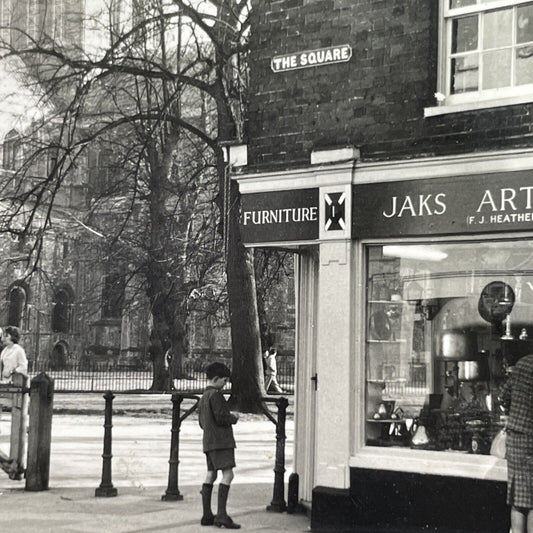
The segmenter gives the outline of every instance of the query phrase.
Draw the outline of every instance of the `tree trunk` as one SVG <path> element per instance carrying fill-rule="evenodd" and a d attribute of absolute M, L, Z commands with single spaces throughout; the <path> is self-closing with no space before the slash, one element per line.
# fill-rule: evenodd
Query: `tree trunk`
<path fill-rule="evenodd" d="M 230 213 L 228 224 L 229 238 L 227 254 L 227 277 L 233 358 L 232 379 L 232 394 L 229 401 L 231 408 L 244 412 L 262 413 L 260 406 L 261 398 L 264 394 L 264 384 L 259 323 L 253 262 L 253 252 L 245 248 L 242 243 L 239 226 L 238 211 L 236 206 Z M 238 205 L 238 187 L 236 183 L 231 183 L 231 206 Z"/>
<path fill-rule="evenodd" d="M 232 394 L 229 401 L 231 408 L 244 412 L 261 412 L 260 400 L 264 393 L 264 385 L 259 324 L 253 260 L 253 254 L 243 246 L 239 226 L 239 193 L 237 183 L 230 183 L 229 188 L 229 201 L 224 203 L 224 196 L 228 191 L 227 172 L 221 151 L 217 152 L 217 166 L 219 182 L 219 195 L 218 199 L 222 220 L 222 226 L 227 234 L 226 266 L 232 345 Z M 223 56 L 216 50 L 217 77 L 213 85 L 217 111 L 218 139 L 222 141 L 234 141 L 243 127 L 237 127 L 236 119 L 232 111 L 230 98 L 224 88 L 223 77 L 228 75 L 229 58 Z M 233 2 L 219 2 L 218 15 L 219 21 L 214 28 L 218 42 L 224 43 L 229 30 L 236 21 Z"/>
<path fill-rule="evenodd" d="M 168 389 L 169 383 L 169 374 L 165 364 L 164 356 L 168 346 L 165 321 L 160 318 L 160 313 L 153 313 L 153 323 L 152 330 L 150 334 L 150 346 L 149 351 L 153 367 L 153 378 L 151 390 L 158 391 L 163 391 Z"/>
<path fill-rule="evenodd" d="M 167 241 L 169 233 L 166 206 L 166 194 L 164 185 L 171 165 L 172 157 L 177 145 L 177 136 L 170 135 L 161 157 L 153 145 L 149 146 L 151 192 L 149 201 L 150 219 L 150 245 L 147 269 L 147 294 L 150 300 L 153 324 L 150 336 L 150 351 L 153 367 L 153 377 L 152 390 L 168 390 L 171 384 L 169 378 L 179 377 L 175 371 L 176 367 L 180 368 L 186 342 L 185 335 L 185 317 L 180 311 L 184 305 L 180 298 L 184 297 L 179 289 L 183 277 L 180 272 L 175 272 L 173 276 L 169 276 L 167 264 L 169 260 Z M 175 375 L 169 376 L 169 362 L 166 358 L 168 352 L 173 358 L 172 367 Z"/>

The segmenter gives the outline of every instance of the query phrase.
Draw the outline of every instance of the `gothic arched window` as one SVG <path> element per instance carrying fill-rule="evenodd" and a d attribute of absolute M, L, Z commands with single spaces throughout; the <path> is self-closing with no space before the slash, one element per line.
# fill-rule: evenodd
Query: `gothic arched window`
<path fill-rule="evenodd" d="M 112 272 L 106 276 L 103 289 L 102 308 L 102 318 L 121 318 L 124 305 L 125 293 L 125 279 L 123 275 L 117 272 Z"/>
<path fill-rule="evenodd" d="M 3 145 L 3 153 L 2 160 L 3 168 L 9 170 L 15 170 L 20 167 L 22 153 L 20 140 L 20 136 L 16 130 L 11 130 L 6 136 Z"/>
<path fill-rule="evenodd" d="M 52 331 L 60 333 L 70 333 L 71 317 L 71 310 L 73 302 L 73 297 L 72 292 L 65 288 L 61 288 L 56 291 L 54 299 L 55 303 L 52 314 Z"/>
<path fill-rule="evenodd" d="M 26 300 L 27 298 L 25 289 L 21 285 L 16 285 L 11 288 L 9 295 L 8 322 L 8 324 L 12 326 L 21 327 L 22 319 L 23 315 L 26 305 Z"/>

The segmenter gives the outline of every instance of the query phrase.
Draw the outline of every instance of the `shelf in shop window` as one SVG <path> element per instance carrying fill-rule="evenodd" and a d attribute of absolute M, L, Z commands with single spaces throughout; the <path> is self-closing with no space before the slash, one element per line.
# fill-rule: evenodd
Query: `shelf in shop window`
<path fill-rule="evenodd" d="M 366 341 L 367 343 L 386 344 L 395 344 L 399 343 L 406 342 L 406 339 L 402 339 L 390 340 L 392 339 L 387 340 L 371 339 L 367 339 Z"/>
<path fill-rule="evenodd" d="M 380 419 L 367 418 L 366 421 L 371 423 L 392 424 L 405 424 L 407 423 L 407 419 L 403 418 L 391 419 L 386 419 L 378 418 Z"/>
<path fill-rule="evenodd" d="M 397 304 L 406 304 L 410 303 L 409 301 L 405 300 L 368 300 L 369 305 L 370 304 L 381 304 L 385 305 L 386 304 L 390 305 Z"/>

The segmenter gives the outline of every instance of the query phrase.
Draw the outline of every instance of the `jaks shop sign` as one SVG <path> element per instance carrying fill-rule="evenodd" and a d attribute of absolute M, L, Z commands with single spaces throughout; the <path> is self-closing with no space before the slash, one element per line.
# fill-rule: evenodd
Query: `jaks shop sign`
<path fill-rule="evenodd" d="M 276 56 L 271 59 L 271 68 L 275 73 L 298 69 L 318 66 L 336 63 L 347 62 L 352 58 L 352 50 L 351 45 L 344 45 L 334 46 L 290 54 Z"/>
<path fill-rule="evenodd" d="M 521 230 L 533 230 L 533 172 L 529 171 L 456 177 L 356 185 L 353 189 L 353 218 L 352 235 L 356 238 L 459 234 L 463 233 L 498 232 Z"/>

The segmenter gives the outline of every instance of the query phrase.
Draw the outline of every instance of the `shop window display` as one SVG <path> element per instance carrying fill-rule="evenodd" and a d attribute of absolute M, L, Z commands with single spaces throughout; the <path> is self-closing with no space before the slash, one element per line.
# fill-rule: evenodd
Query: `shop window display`
<path fill-rule="evenodd" d="M 522 356 L 533 352 L 533 241 L 480 241 L 474 242 L 367 246 L 366 250 L 367 268 L 366 332 L 365 339 L 367 384 L 366 393 L 366 444 L 377 446 L 398 446 L 430 450 L 452 450 L 466 453 L 489 454 L 492 440 L 504 424 L 499 393 L 508 375 L 508 370 Z"/>

